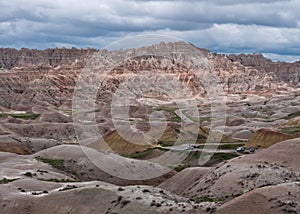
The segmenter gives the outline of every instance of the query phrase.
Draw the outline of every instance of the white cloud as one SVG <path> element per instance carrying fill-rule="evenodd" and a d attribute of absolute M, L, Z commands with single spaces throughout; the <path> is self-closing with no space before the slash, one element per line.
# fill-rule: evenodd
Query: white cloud
<path fill-rule="evenodd" d="M 25 2 L 20 0 L 0 1 L 1 12 L 0 17 L 0 46 L 19 47 L 25 46 L 31 48 L 42 48 L 65 45 L 82 47 L 91 46 L 100 48 L 115 40 L 142 33 L 160 33 L 181 38 L 194 43 L 199 46 L 222 52 L 260 52 L 286 55 L 300 53 L 299 27 L 300 23 L 300 2 L 296 0 L 243 0 L 237 1 L 233 0 L 187 1 L 170 1 L 142 0 L 131 1 L 119 0 L 106 0 L 102 1 L 92 0 L 83 1 L 67 0 L 52 1 L 48 0 L 29 0 Z"/>
<path fill-rule="evenodd" d="M 274 61 L 279 61 L 292 62 L 299 61 L 300 59 L 300 55 L 282 55 L 271 53 L 263 53 L 263 55 L 267 58 L 272 59 Z"/>

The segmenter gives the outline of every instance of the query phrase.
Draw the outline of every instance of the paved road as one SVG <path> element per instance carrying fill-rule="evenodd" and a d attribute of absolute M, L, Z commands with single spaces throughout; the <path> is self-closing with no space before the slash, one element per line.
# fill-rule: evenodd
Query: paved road
<path fill-rule="evenodd" d="M 237 151 L 234 149 L 214 149 L 209 149 L 197 148 L 187 149 L 189 146 L 189 144 L 182 144 L 182 145 L 167 147 L 162 147 L 164 148 L 176 151 L 203 151 L 209 153 L 233 153 Z M 193 121 L 189 118 L 180 110 L 176 110 L 175 112 L 182 120 L 183 121 L 187 123 L 194 123 L 194 121 Z M 206 143 L 208 144 L 196 144 L 201 146 L 208 145 L 217 145 L 215 144 L 210 144 Z M 238 143 L 229 143 L 232 144 L 240 144 L 240 142 L 236 142 Z"/>
<path fill-rule="evenodd" d="M 194 121 L 193 121 L 186 116 L 186 115 L 182 113 L 182 111 L 178 109 L 178 110 L 175 111 L 175 112 L 181 119 L 183 121 L 187 123 L 194 123 Z"/>
<path fill-rule="evenodd" d="M 187 149 L 189 146 L 189 144 L 181 144 L 181 145 L 166 147 L 161 147 L 163 148 L 172 150 L 177 151 L 201 151 L 209 153 L 233 153 L 237 151 L 234 149 L 225 149 L 227 150 L 223 149 L 222 150 L 220 149 L 215 149 L 217 150 L 211 149 L 195 148 L 191 149 Z M 215 144 L 196 144 L 199 145 L 217 145 Z"/>

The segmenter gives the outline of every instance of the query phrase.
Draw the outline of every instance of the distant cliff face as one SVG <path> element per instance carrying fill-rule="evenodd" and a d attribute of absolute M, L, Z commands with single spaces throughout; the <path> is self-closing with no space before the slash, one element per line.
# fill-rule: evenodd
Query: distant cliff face
<path fill-rule="evenodd" d="M 49 66 L 54 67 L 61 65 L 67 64 L 76 61 L 83 61 L 86 57 L 86 56 L 91 54 L 95 52 L 95 49 L 75 49 L 77 48 L 68 49 L 64 48 L 60 49 L 56 48 L 57 49 L 36 50 L 32 50 L 24 48 L 20 50 L 13 49 L 7 48 L 0 48 L 0 69 L 12 69 L 16 67 L 36 66 L 40 65 L 45 67 Z"/>
<path fill-rule="evenodd" d="M 105 50 L 98 51 L 94 49 L 79 50 L 74 48 L 70 49 L 49 49 L 41 51 L 36 50 L 23 49 L 19 50 L 0 48 L 0 105 L 7 108 L 13 108 L 22 109 L 26 106 L 35 104 L 60 106 L 65 105 L 71 106 L 72 94 L 79 74 L 82 68 L 86 66 L 88 60 L 95 54 L 119 55 L 137 52 L 145 53 L 146 54 L 124 60 L 121 65 L 117 65 L 108 75 L 102 84 L 99 93 L 99 100 L 114 92 L 122 82 L 140 72 L 145 70 L 153 72 L 155 74 L 168 74 L 180 80 L 193 92 L 194 96 L 200 97 L 205 95 L 205 89 L 192 70 L 185 65 L 178 63 L 176 56 L 171 54 L 168 58 L 146 55 L 154 51 L 158 51 L 158 55 L 162 55 L 166 52 L 171 53 L 179 49 L 184 50 L 188 50 L 195 47 L 182 42 L 176 43 L 164 43 L 142 48 L 109 52 Z M 231 55 L 215 54 L 203 49 L 198 49 L 208 60 L 213 70 L 217 75 L 224 86 L 225 93 L 260 92 L 264 90 L 270 90 L 285 89 L 299 87 L 300 69 L 300 62 L 291 63 L 279 62 L 273 62 L 259 54 L 245 55 Z M 155 79 L 161 84 L 165 84 L 164 79 Z M 148 96 L 159 99 L 162 98 L 155 94 Z"/>
<path fill-rule="evenodd" d="M 239 55 L 229 55 L 228 57 L 231 61 L 240 63 L 244 66 L 251 67 L 256 69 L 260 72 L 263 73 L 267 73 L 273 77 L 276 81 L 282 81 L 295 86 L 299 83 L 300 79 L 300 61 L 294 62 L 295 63 L 279 62 L 274 62 L 269 59 L 265 58 L 262 54 L 241 54 Z"/>

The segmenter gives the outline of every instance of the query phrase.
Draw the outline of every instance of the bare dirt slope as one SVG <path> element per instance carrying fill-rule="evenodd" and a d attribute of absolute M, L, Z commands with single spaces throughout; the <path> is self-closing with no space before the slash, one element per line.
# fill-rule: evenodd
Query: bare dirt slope
<path fill-rule="evenodd" d="M 298 157 L 300 156 L 300 138 L 286 141 L 273 145 L 269 148 L 252 155 L 245 155 L 225 162 L 220 164 L 200 179 L 194 182 L 191 186 L 192 187 L 183 193 L 182 195 L 196 199 L 206 197 L 213 198 L 217 201 L 224 202 L 229 200 L 244 193 L 260 187 L 274 185 L 283 183 L 299 181 L 300 175 L 300 162 Z"/>
<path fill-rule="evenodd" d="M 25 212 L 32 214 L 40 214 L 42 209 L 44 214 L 61 213 L 68 213 L 72 214 L 85 213 L 97 214 L 95 213 L 130 213 L 134 214 L 143 213 L 205 213 L 197 204 L 192 203 L 187 199 L 176 196 L 166 191 L 157 188 L 146 186 L 135 186 L 119 187 L 111 184 L 100 182 L 64 183 L 55 183 L 33 180 L 14 181 L 12 183 L 0 186 L 0 199 L 1 213 L 14 214 L 22 214 Z"/>
<path fill-rule="evenodd" d="M 37 158 L 43 158 L 59 160 L 63 160 L 64 164 L 64 171 L 82 181 L 99 180 L 119 185 L 140 184 L 156 185 L 164 181 L 175 173 L 175 172 L 164 167 L 158 164 L 146 161 L 142 161 L 134 160 L 120 156 L 116 154 L 112 154 L 100 152 L 91 148 L 78 146 L 79 145 L 62 145 L 54 147 L 35 153 L 33 156 Z M 141 176 L 138 179 L 122 179 L 123 174 L 121 173 L 125 170 L 132 170 L 131 173 Z M 108 173 L 113 171 L 116 171 L 116 176 L 111 175 Z M 98 167 L 94 163 L 102 163 Z M 150 174 L 153 178 L 155 179 L 148 179 Z M 117 172 L 121 174 L 117 178 Z M 160 176 L 155 177 L 156 173 L 160 175 Z M 166 174 L 161 172 L 169 172 Z"/>
<path fill-rule="evenodd" d="M 286 134 L 280 132 L 276 130 L 268 129 L 263 129 L 259 130 L 252 135 L 245 146 L 245 147 L 250 148 L 250 147 L 259 148 L 266 148 L 271 146 L 282 141 L 292 139 L 297 137 L 296 135 Z"/>
<path fill-rule="evenodd" d="M 188 190 L 191 185 L 196 181 L 200 180 L 207 173 L 209 173 L 210 168 L 206 167 L 193 167 L 185 169 L 184 170 L 178 173 L 174 176 L 159 185 L 160 188 L 167 190 L 174 193 L 178 195 L 180 195 L 187 190 Z"/>
<path fill-rule="evenodd" d="M 237 214 L 241 213 L 250 214 L 261 214 L 270 213 L 274 214 L 295 213 L 300 213 L 300 185 L 299 181 L 294 183 L 288 183 L 265 187 L 254 190 L 241 196 L 236 198 L 220 207 L 217 212 L 221 214 Z"/>

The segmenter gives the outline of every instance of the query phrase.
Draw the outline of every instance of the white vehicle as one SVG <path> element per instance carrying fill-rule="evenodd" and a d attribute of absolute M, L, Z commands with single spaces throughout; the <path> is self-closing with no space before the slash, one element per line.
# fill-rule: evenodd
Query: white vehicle
<path fill-rule="evenodd" d="M 191 145 L 190 145 L 186 147 L 185 150 L 193 150 L 195 148 Z"/>
<path fill-rule="evenodd" d="M 239 147 L 235 150 L 238 152 L 244 152 L 245 150 L 245 148 L 243 147 Z"/>

